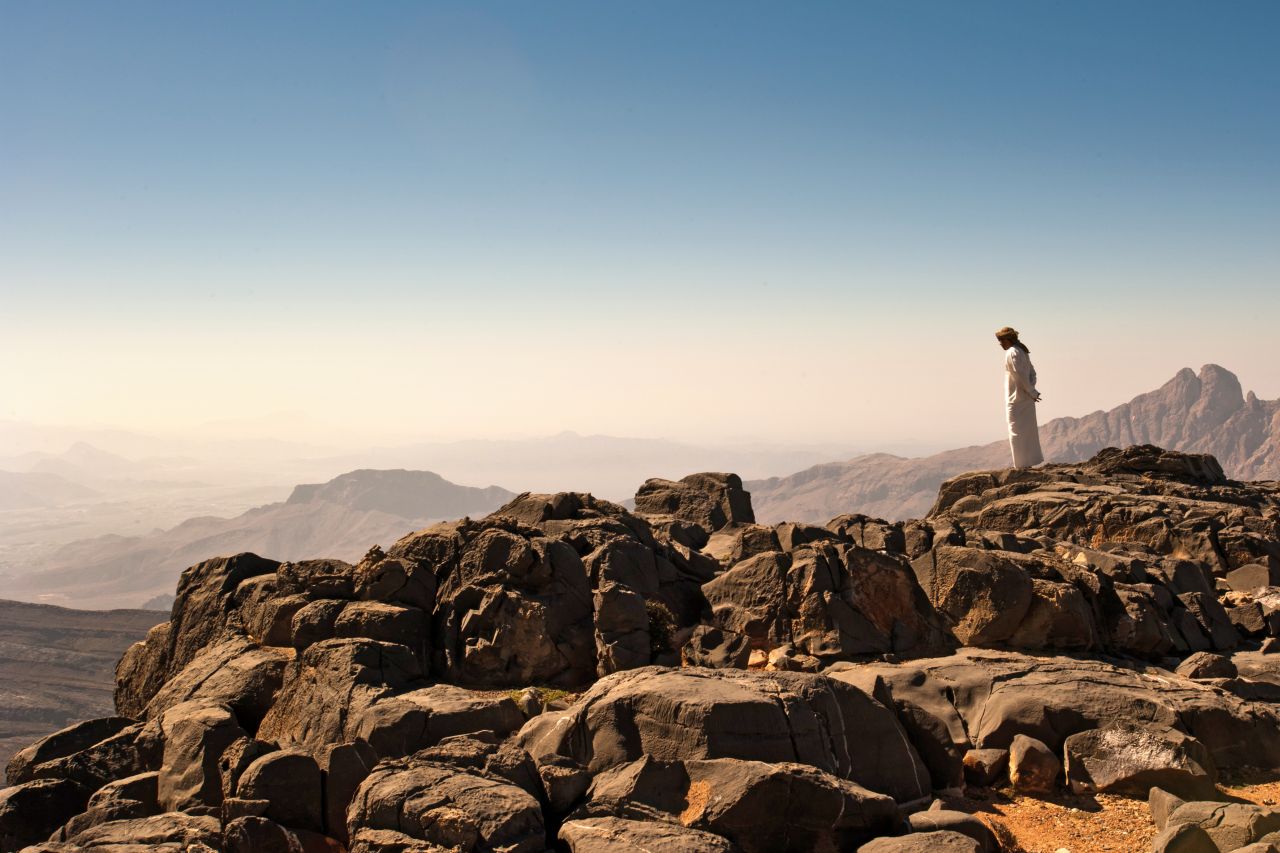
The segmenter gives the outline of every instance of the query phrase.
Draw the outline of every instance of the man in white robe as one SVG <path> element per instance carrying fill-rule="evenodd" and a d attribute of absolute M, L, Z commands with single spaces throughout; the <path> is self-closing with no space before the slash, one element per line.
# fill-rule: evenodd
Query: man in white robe
<path fill-rule="evenodd" d="M 1014 467 L 1029 467 L 1042 463 L 1044 459 L 1038 436 L 1036 405 L 1042 398 L 1036 388 L 1036 373 L 1029 356 L 1029 350 L 1019 339 L 1017 330 L 1005 326 L 995 334 L 1005 352 L 1005 388 L 1010 445 Z"/>

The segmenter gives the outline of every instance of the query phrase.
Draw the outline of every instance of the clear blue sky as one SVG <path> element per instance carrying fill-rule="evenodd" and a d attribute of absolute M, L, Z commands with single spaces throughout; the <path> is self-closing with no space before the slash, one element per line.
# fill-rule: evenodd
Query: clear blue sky
<path fill-rule="evenodd" d="M 1264 395 L 1280 395 L 1275 319 L 1280 299 L 1280 3 L 1272 2 L 334 3 L 0 3 L 0 289 L 5 301 L 0 355 L 32 365 L 12 375 L 2 418 L 165 426 L 271 405 L 342 421 L 369 395 L 387 398 L 430 375 L 454 405 L 406 404 L 398 429 L 430 435 L 511 434 L 572 429 L 675 436 L 738 433 L 779 439 L 876 440 L 912 429 L 922 441 L 999 436 L 998 359 L 989 331 L 1010 322 L 1034 338 L 1050 414 L 1081 414 L 1153 387 L 1184 365 L 1219 360 Z M 822 417 L 759 416 L 760 408 L 796 398 L 831 398 Z M 943 422 L 920 426 L 940 398 L 953 413 Z"/>

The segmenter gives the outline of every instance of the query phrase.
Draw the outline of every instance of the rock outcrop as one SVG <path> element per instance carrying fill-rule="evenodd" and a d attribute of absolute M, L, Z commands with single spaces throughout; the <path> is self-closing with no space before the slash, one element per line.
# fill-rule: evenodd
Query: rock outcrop
<path fill-rule="evenodd" d="M 1246 566 L 1280 567 L 1280 486 L 1230 481 L 1212 458 L 1139 447 L 1101 452 L 1086 464 L 968 474 L 944 484 L 929 517 L 902 523 L 844 514 L 826 525 L 758 525 L 738 478 L 719 474 L 645 483 L 633 512 L 585 494 L 520 495 L 489 516 L 433 525 L 352 563 L 332 559 L 280 562 L 249 554 L 206 560 L 183 573 L 171 618 L 126 652 L 117 668 L 116 715 L 73 725 L 19 752 L 0 797 L 0 850 L 66 850 L 125 843 L 251 850 L 627 851 L 667 847 L 700 851 L 998 849 L 996 838 L 972 815 L 926 808 L 936 792 L 1008 778 L 1016 789 L 1147 794 L 1154 786 L 1187 800 L 1169 811 L 1168 831 L 1181 838 L 1247 824 L 1239 837 L 1260 840 L 1269 816 L 1211 810 L 1218 771 L 1280 767 L 1280 658 L 1261 647 L 1280 627 L 1280 589 L 1228 580 Z"/>

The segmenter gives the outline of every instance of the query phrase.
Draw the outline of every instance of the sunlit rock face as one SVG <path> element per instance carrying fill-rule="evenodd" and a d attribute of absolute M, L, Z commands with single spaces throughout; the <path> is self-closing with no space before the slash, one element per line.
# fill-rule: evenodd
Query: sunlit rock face
<path fill-rule="evenodd" d="M 900 523 L 844 512 L 825 524 L 760 524 L 738 477 L 713 473 L 644 483 L 634 512 L 585 494 L 519 495 L 491 515 L 428 526 L 353 563 L 330 559 L 279 562 L 250 554 L 211 558 L 183 572 L 170 619 L 128 650 L 117 667 L 116 715 L 77 724 L 17 753 L 0 796 L 0 849 L 70 850 L 104 844 L 199 845 L 214 849 L 489 850 L 626 850 L 653 843 L 707 851 L 846 849 L 910 832 L 924 845 L 975 829 L 963 813 L 908 816 L 980 770 L 988 783 L 1009 771 L 1022 786 L 1136 793 L 1155 784 L 1190 797 L 1211 792 L 1219 771 L 1280 765 L 1280 611 L 1280 487 L 1231 480 L 1212 456 L 1137 446 L 1102 450 L 1086 462 L 966 473 L 943 484 L 927 517 Z"/>

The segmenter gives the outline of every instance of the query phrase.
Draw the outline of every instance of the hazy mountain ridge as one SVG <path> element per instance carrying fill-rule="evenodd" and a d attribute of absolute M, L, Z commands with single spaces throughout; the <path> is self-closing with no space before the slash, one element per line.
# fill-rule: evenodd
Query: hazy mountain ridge
<path fill-rule="evenodd" d="M 534 492 L 578 490 L 619 501 L 631 498 L 637 484 L 652 476 L 677 478 L 693 470 L 728 470 L 750 478 L 818 463 L 832 455 L 832 448 L 816 446 L 781 447 L 766 445 L 703 445 L 660 438 L 643 438 L 594 434 L 586 435 L 565 431 L 554 435 L 528 439 L 474 439 L 446 442 L 424 442 L 392 447 L 378 447 L 356 454 L 346 454 L 321 460 L 344 471 L 354 468 L 406 468 L 431 470 L 455 481 L 506 482 Z"/>
<path fill-rule="evenodd" d="M 514 493 L 497 486 L 478 488 L 457 485 L 430 471 L 360 469 L 342 475 L 322 484 L 305 484 L 296 486 L 287 500 L 287 505 L 327 501 L 359 510 L 381 511 L 411 518 L 486 512 L 514 497 Z"/>
<path fill-rule="evenodd" d="M 493 491 L 477 504 L 447 500 L 442 507 L 405 508 L 422 491 L 430 498 L 442 483 L 511 483 L 532 491 L 584 490 L 607 496 L 630 497 L 637 483 L 652 475 L 678 477 L 690 470 L 732 470 L 749 477 L 769 476 L 852 454 L 847 447 L 819 445 L 718 444 L 705 446 L 657 438 L 633 438 L 568 432 L 533 438 L 432 441 L 344 449 L 284 439 L 210 438 L 207 430 L 179 436 L 35 425 L 0 419 L 0 470 L 18 472 L 13 482 L 58 483 L 53 474 L 96 495 L 70 487 L 37 489 L 0 488 L 0 596 L 14 597 L 9 581 L 49 567 L 76 569 L 67 546 L 80 549 L 80 558 L 97 561 L 100 536 L 149 538 L 193 520 L 216 518 L 215 525 L 264 505 L 287 501 L 297 484 L 321 484 L 338 479 L 328 492 L 354 487 L 342 478 L 360 469 L 432 471 L 442 479 L 405 486 L 401 498 L 390 497 L 397 490 L 390 482 L 378 486 L 389 504 L 356 506 L 344 497 L 335 498 L 339 504 L 391 512 L 407 530 L 421 511 L 436 519 L 483 512 L 502 502 Z M 328 510 L 329 523 L 368 524 Z M 131 607 L 146 599 L 131 597 L 115 603 Z M 339 541 L 332 546 L 344 554 L 348 546 Z M 315 489 L 305 485 L 294 500 Z"/>
<path fill-rule="evenodd" d="M 1044 423 L 1039 430 L 1048 462 L 1075 462 L 1085 460 L 1104 447 L 1154 444 L 1176 450 L 1215 455 L 1229 476 L 1246 480 L 1280 479 L 1280 401 L 1261 401 L 1251 392 L 1245 395 L 1235 374 L 1211 363 L 1198 373 L 1186 367 L 1159 389 L 1139 395 L 1126 404 L 1077 418 L 1067 416 Z M 788 476 L 746 482 L 760 520 L 769 523 L 787 519 L 823 523 L 839 514 L 858 512 L 891 519 L 920 517 L 927 513 L 943 480 L 964 472 L 1008 467 L 1009 447 L 1004 439 L 985 445 L 960 448 L 920 458 L 907 458 L 884 454 L 870 454 L 841 462 L 823 463 Z"/>
<path fill-rule="evenodd" d="M 13 598 L 73 604 L 85 607 L 134 606 L 171 591 L 181 570 L 214 555 L 251 551 L 284 560 L 329 555 L 353 561 L 375 544 L 389 544 L 407 532 L 434 520 L 486 513 L 508 501 L 515 494 L 499 487 L 476 488 L 456 485 L 430 472 L 361 470 L 348 473 L 326 483 L 299 485 L 287 501 L 253 508 L 233 518 L 195 517 L 169 529 L 140 536 L 109 535 L 73 542 L 60 548 L 40 571 L 7 580 L 2 594 Z"/>

